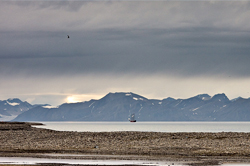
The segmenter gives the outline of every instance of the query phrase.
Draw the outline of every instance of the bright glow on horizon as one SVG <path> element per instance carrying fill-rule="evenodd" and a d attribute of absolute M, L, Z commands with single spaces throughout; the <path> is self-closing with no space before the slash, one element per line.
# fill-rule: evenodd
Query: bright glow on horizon
<path fill-rule="evenodd" d="M 67 103 L 76 103 L 81 101 L 77 100 L 78 99 L 74 96 L 68 96 L 67 99 Z"/>
<path fill-rule="evenodd" d="M 103 95 L 71 95 L 67 97 L 66 100 L 67 103 L 75 103 L 87 101 L 93 99 L 101 99 L 99 98 L 103 97 Z"/>

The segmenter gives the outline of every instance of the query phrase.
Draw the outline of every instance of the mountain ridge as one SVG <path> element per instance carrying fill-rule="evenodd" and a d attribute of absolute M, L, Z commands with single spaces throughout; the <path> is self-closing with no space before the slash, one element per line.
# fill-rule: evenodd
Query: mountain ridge
<path fill-rule="evenodd" d="M 250 121 L 250 99 L 239 98 L 235 100 L 229 100 L 227 96 L 223 93 L 214 95 L 212 97 L 207 94 L 201 94 L 185 99 L 176 99 L 169 97 L 161 100 L 153 99 L 148 99 L 140 95 L 130 92 L 117 92 L 115 93 L 109 93 L 100 99 L 98 100 L 92 100 L 76 103 L 64 103 L 55 108 L 47 108 L 44 106 L 33 107 L 17 116 L 13 121 L 127 121 L 131 114 L 135 113 L 137 121 Z"/>
<path fill-rule="evenodd" d="M 4 100 L 0 100 L 0 120 L 2 121 L 6 121 L 11 120 L 16 117 L 20 114 L 24 112 L 29 110 L 29 109 L 33 107 L 32 105 L 25 101 L 24 102 L 17 98 L 9 98 L 11 99 Z"/>

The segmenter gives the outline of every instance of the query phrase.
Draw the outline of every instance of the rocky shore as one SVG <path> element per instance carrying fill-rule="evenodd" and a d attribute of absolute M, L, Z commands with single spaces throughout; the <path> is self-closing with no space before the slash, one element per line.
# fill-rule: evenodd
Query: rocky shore
<path fill-rule="evenodd" d="M 250 133 L 235 133 L 231 132 L 211 133 L 172 133 L 150 132 L 79 132 L 57 131 L 32 127 L 32 125 L 39 125 L 39 124 L 19 122 L 0 122 L 0 157 L 15 156 L 23 156 L 59 158 L 94 159 L 121 159 L 125 160 L 138 159 L 176 161 L 188 163 L 191 165 L 214 165 L 226 162 L 250 162 Z M 59 154 L 57 155 L 48 155 L 50 154 Z M 70 155 L 61 155 L 63 154 L 72 154 Z"/>

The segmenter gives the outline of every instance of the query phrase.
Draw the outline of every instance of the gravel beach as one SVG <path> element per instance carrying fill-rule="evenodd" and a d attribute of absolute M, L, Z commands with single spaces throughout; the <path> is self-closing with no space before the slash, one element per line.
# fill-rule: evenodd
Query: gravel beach
<path fill-rule="evenodd" d="M 250 133 L 223 132 L 217 133 L 172 133 L 150 132 L 79 132 L 57 131 L 32 127 L 32 125 L 40 125 L 35 123 L 13 122 L 0 122 L 0 157 L 15 157 L 19 156 L 26 157 L 66 158 L 83 159 L 102 159 L 143 160 L 161 160 L 183 162 L 188 163 L 191 165 L 215 165 L 227 162 L 238 163 L 250 163 Z"/>

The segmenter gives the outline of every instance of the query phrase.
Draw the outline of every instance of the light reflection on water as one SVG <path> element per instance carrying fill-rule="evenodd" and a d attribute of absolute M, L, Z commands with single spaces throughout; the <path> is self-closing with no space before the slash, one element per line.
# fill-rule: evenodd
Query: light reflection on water
<path fill-rule="evenodd" d="M 145 165 L 164 166 L 174 165 L 177 166 L 187 166 L 187 164 L 178 162 L 180 163 L 178 163 L 169 161 L 157 161 L 137 160 L 95 160 L 67 159 L 53 159 L 24 157 L 0 157 L 0 164 L 15 164 L 30 165 L 40 164 L 52 163 L 63 164 L 73 164 L 92 165 Z M 250 164 L 242 163 L 235 163 L 231 164 L 223 164 L 220 166 L 250 166 Z"/>
<path fill-rule="evenodd" d="M 160 161 L 156 161 L 138 160 L 90 160 L 70 159 L 54 159 L 38 158 L 18 157 L 0 157 L 0 164 L 38 164 L 43 163 L 41 164 L 50 163 L 70 164 L 74 164 L 93 165 L 137 165 L 160 165 L 165 166 L 172 165 L 173 163 L 173 162 Z M 177 166 L 185 166 L 179 163 L 174 163 L 174 165 Z"/>
<path fill-rule="evenodd" d="M 62 131 L 75 131 L 82 132 L 86 131 L 95 132 L 102 132 L 123 131 L 133 131 L 156 132 L 224 132 L 250 132 L 250 122 L 138 122 L 134 123 L 128 122 L 42 122 L 46 126 L 38 126 L 36 127 Z"/>

